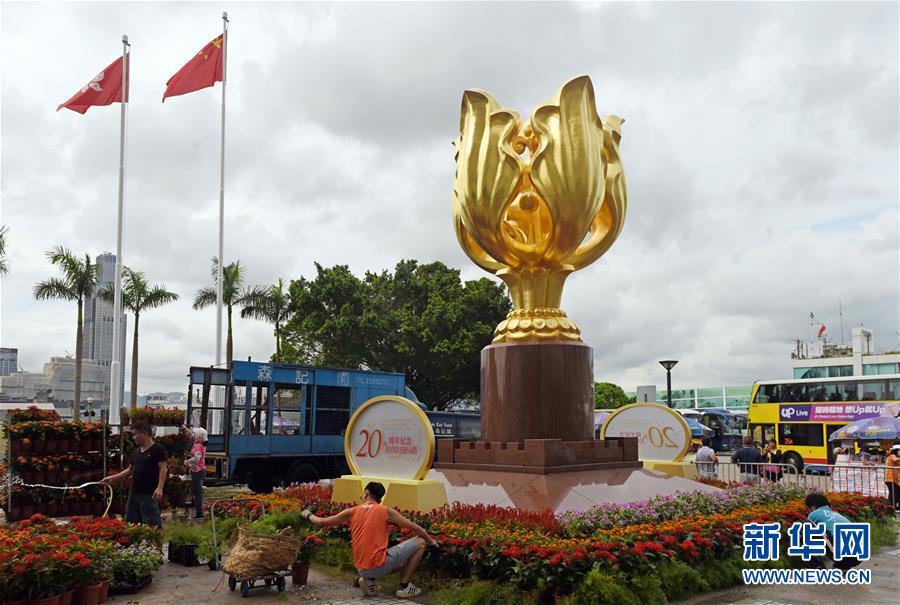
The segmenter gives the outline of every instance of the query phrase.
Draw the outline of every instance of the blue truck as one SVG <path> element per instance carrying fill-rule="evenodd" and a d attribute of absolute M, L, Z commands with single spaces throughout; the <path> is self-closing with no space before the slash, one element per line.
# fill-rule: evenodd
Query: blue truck
<path fill-rule="evenodd" d="M 204 427 L 208 430 L 207 457 L 210 483 L 225 481 L 245 483 L 255 492 L 268 492 L 276 485 L 314 481 L 348 473 L 343 451 L 344 433 L 351 416 L 366 400 L 379 395 L 403 396 L 426 408 L 406 385 L 403 373 L 353 370 L 313 366 L 248 361 L 233 361 L 232 368 L 190 367 L 187 416 L 191 425 Z M 428 412 L 436 437 L 454 437 L 476 439 L 481 435 L 479 414 L 463 414 L 448 412 Z"/>

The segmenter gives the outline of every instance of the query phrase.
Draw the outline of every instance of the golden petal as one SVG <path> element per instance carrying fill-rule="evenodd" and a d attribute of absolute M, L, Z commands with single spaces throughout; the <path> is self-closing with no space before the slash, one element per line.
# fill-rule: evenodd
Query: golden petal
<path fill-rule="evenodd" d="M 463 96 L 460 120 L 460 136 L 457 143 L 457 165 L 453 213 L 459 216 L 463 227 L 482 250 L 495 260 L 508 265 L 518 265 L 518 260 L 507 252 L 502 242 L 500 224 L 504 210 L 515 194 L 524 169 L 523 163 L 511 146 L 519 128 L 519 116 L 514 112 L 502 108 L 488 92 L 468 89 Z"/>
<path fill-rule="evenodd" d="M 548 205 L 552 216 L 551 244 L 546 254 L 546 261 L 560 262 L 574 252 L 583 240 L 603 201 L 605 185 L 606 166 L 603 160 L 604 134 L 603 125 L 597 113 L 593 88 L 589 76 L 580 76 L 564 84 L 556 94 L 554 102 L 540 106 L 533 113 L 531 124 L 539 141 L 539 146 L 532 161 L 531 176 L 535 188 Z"/>

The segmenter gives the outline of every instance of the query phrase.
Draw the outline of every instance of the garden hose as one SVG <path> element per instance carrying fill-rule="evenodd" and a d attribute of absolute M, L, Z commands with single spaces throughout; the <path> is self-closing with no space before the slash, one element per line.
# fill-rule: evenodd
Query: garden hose
<path fill-rule="evenodd" d="M 114 498 L 114 489 L 108 484 L 102 483 L 98 481 L 89 481 L 76 486 L 55 486 L 43 484 L 29 484 L 17 482 L 15 484 L 22 487 L 29 488 L 42 488 L 60 490 L 66 491 L 70 489 L 81 489 L 93 485 L 101 485 L 107 488 L 108 491 L 107 504 L 102 517 L 108 517 L 109 512 Z"/>

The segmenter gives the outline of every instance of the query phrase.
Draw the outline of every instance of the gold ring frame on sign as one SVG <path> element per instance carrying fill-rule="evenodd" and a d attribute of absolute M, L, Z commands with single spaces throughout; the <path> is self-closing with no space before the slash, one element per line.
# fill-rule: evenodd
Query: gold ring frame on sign
<path fill-rule="evenodd" d="M 353 475 L 362 476 L 351 453 L 350 445 L 356 423 L 363 412 L 370 407 L 380 402 L 389 401 L 403 405 L 412 411 L 421 424 L 426 434 L 426 456 L 423 463 L 412 478 L 412 480 L 422 480 L 427 474 L 433 462 L 435 446 L 435 439 L 432 426 L 424 412 L 412 401 L 403 397 L 391 395 L 383 395 L 371 398 L 362 404 L 351 417 L 345 434 L 344 445 L 345 458 Z"/>
<path fill-rule="evenodd" d="M 664 410 L 677 418 L 679 423 L 684 429 L 688 437 L 682 450 L 672 462 L 680 462 L 689 451 L 692 441 L 692 436 L 690 427 L 682 415 L 668 407 L 654 402 L 640 402 L 627 405 L 617 409 L 613 412 L 604 421 L 601 431 L 600 439 L 606 439 L 606 428 L 609 422 L 619 413 L 632 408 L 639 407 L 655 407 Z"/>

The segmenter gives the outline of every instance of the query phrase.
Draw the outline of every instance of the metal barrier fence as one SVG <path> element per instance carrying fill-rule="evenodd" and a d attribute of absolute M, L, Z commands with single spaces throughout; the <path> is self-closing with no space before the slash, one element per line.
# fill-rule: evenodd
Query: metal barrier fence
<path fill-rule="evenodd" d="M 888 497 L 888 490 L 885 483 L 888 466 L 840 465 L 828 465 L 822 464 L 810 465 L 799 471 L 792 464 L 746 463 L 693 461 L 701 479 L 709 479 L 732 483 L 758 483 L 783 481 L 800 485 L 806 488 L 830 492 L 860 493 L 864 495 L 883 497 Z"/>
<path fill-rule="evenodd" d="M 802 477 L 794 465 L 786 464 L 720 462 L 716 463 L 701 461 L 694 461 L 700 478 L 722 481 L 728 483 L 752 483 L 786 481 L 796 483 L 802 481 Z"/>
<path fill-rule="evenodd" d="M 888 468 L 884 466 L 852 465 L 843 464 L 839 465 L 808 465 L 803 470 L 804 484 L 809 488 L 814 488 L 821 491 L 857 493 L 870 496 L 888 497 L 888 490 L 885 482 Z"/>

